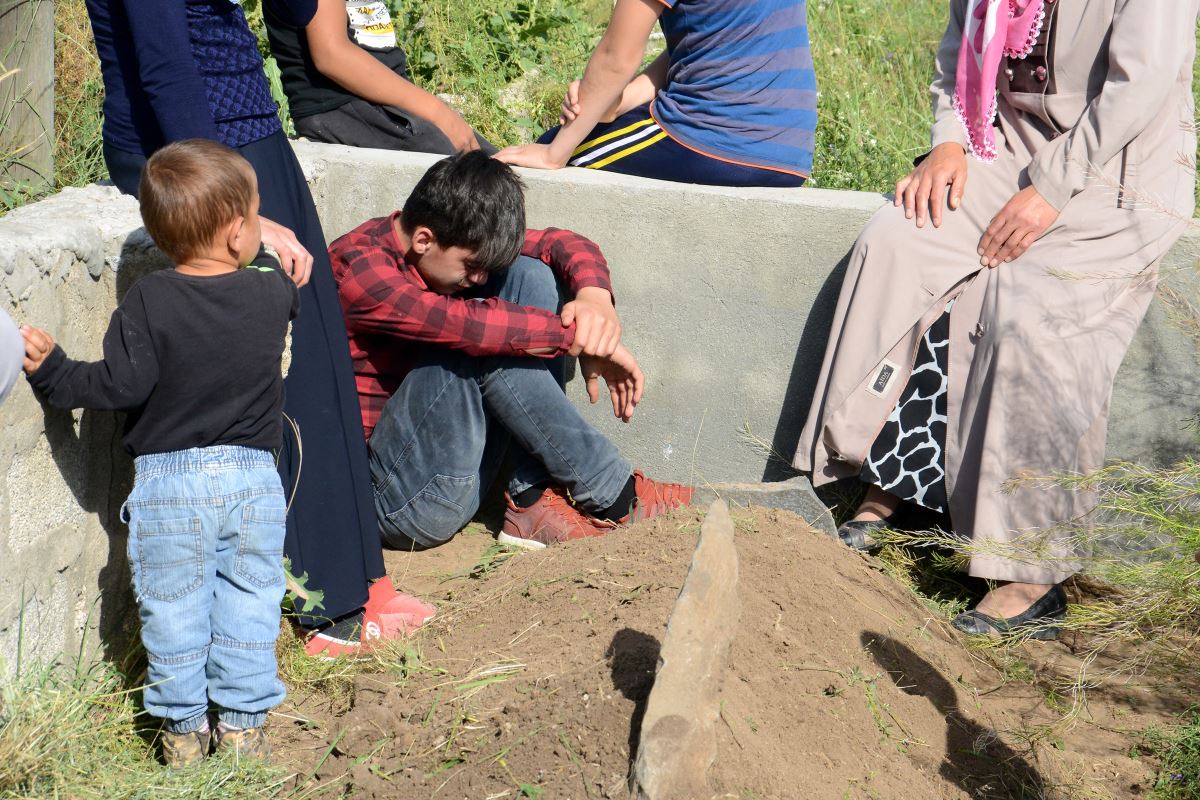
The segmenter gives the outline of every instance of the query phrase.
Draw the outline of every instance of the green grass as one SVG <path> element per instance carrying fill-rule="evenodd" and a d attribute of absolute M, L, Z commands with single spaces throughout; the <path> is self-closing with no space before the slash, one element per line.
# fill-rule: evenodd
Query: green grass
<path fill-rule="evenodd" d="M 1139 752 L 1154 759 L 1159 765 L 1158 777 L 1153 788 L 1148 796 L 1149 800 L 1194 800 L 1200 796 L 1200 710 L 1193 709 L 1180 724 L 1168 727 L 1152 727 L 1144 732 Z"/>
<path fill-rule="evenodd" d="M 812 0 L 808 7 L 814 61 L 820 93 L 816 156 L 814 166 L 815 185 L 825 188 L 890 191 L 898 178 L 910 171 L 912 159 L 927 149 L 931 115 L 928 87 L 932 77 L 935 52 L 945 26 L 946 0 Z"/>
<path fill-rule="evenodd" d="M 108 177 L 101 150 L 101 137 L 103 90 L 97 58 L 83 0 L 57 0 L 55 4 L 56 35 L 55 48 L 55 73 L 60 77 L 55 89 L 55 167 L 57 188 L 83 185 Z"/>
<path fill-rule="evenodd" d="M 314 792 L 284 793 L 287 776 L 263 766 L 214 757 L 201 767 L 173 772 L 155 762 L 153 754 L 153 727 L 140 709 L 140 691 L 126 689 L 126 680 L 110 665 L 98 663 L 77 670 L 49 667 L 27 670 L 15 678 L 0 683 L 0 798 L 95 798 L 99 800 L 204 800 L 226 798 L 316 797 Z"/>

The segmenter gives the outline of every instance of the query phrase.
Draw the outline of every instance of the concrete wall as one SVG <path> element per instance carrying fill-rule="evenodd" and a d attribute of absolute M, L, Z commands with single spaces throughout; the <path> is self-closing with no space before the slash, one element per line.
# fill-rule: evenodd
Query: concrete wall
<path fill-rule="evenodd" d="M 105 641 L 116 643 L 135 617 L 124 552 L 125 532 L 117 513 L 131 485 L 132 463 L 120 448 L 120 429 L 114 414 L 43 409 L 22 379 L 0 411 L 0 585 L 0 672 L 14 670 L 19 640 L 25 657 L 46 660 L 77 650 L 82 630 L 103 630 Z M 111 188 L 68 189 L 46 200 L 14 211 L 0 220 L 0 306 L 18 321 L 47 328 L 74 357 L 99 358 L 100 343 L 118 295 L 143 271 L 166 263 L 142 230 L 136 202 Z"/>
<path fill-rule="evenodd" d="M 571 228 L 598 242 L 609 260 L 626 341 L 649 377 L 646 396 L 631 425 L 618 424 L 598 408 L 590 417 L 638 463 L 654 474 L 696 481 L 739 481 L 780 478 L 790 473 L 774 452 L 790 463 L 823 355 L 846 257 L 861 226 L 886 199 L 878 194 L 822 190 L 735 189 L 689 186 L 575 169 L 551 173 L 526 171 L 528 224 Z M 1200 412 L 1200 390 L 1195 343 L 1167 321 L 1163 307 L 1157 302 L 1128 355 L 1114 391 L 1109 455 L 1146 462 L 1170 460 L 1195 451 L 1184 421 Z M 296 147 L 309 178 L 330 241 L 366 219 L 397 209 L 435 156 L 367 151 L 301 142 Z M 1200 256 L 1199 229 L 1177 244 L 1164 267 L 1165 283 L 1195 297 L 1194 266 Z"/>
<path fill-rule="evenodd" d="M 682 186 L 578 170 L 525 174 L 530 225 L 570 227 L 598 241 L 610 260 L 626 340 L 649 376 L 647 394 L 631 425 L 619 424 L 600 405 L 586 412 L 636 463 L 657 476 L 696 481 L 745 481 L 785 477 L 823 352 L 844 258 L 858 230 L 884 198 L 873 194 L 815 190 L 742 190 Z M 121 451 L 115 415 L 91 412 L 68 414 L 42 409 L 22 382 L 0 412 L 0 591 L 0 654 L 15 654 L 22 619 L 25 655 L 44 659 L 77 648 L 83 629 L 102 630 L 102 641 L 117 643 L 134 616 L 118 510 L 131 484 L 131 462 Z M 0 305 L 16 318 L 48 328 L 75 357 L 95 357 L 116 299 L 139 275 L 164 263 L 141 229 L 135 202 L 108 187 L 68 191 L 0 218 Z M 1200 389 L 1193 342 L 1170 325 L 1157 305 L 1124 365 L 1114 396 L 1110 454 L 1154 463 L 1193 451 L 1184 420 L 1200 412 Z M 297 147 L 330 239 L 399 205 L 433 158 L 299 143 Z M 1190 268 L 1200 256 L 1200 236 L 1190 236 L 1171 254 L 1167 281 L 1194 293 Z M 582 405 L 585 401 L 581 386 L 567 388 Z"/>

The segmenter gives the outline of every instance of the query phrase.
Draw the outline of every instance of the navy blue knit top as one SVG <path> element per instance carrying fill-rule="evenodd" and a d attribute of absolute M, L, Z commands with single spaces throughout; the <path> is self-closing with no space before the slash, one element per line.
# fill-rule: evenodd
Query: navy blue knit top
<path fill-rule="evenodd" d="M 188 138 L 209 138 L 236 148 L 264 138 L 280 130 L 276 105 L 271 96 L 254 34 L 249 30 L 241 7 L 227 0 L 86 0 L 105 86 L 103 139 L 114 149 L 148 156 L 165 143 Z M 314 13 L 316 0 L 272 0 L 273 11 L 304 26 Z"/>

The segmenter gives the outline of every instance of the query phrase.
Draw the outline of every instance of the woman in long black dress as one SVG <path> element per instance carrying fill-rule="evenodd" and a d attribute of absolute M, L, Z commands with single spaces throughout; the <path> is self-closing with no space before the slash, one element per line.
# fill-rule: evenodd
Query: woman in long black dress
<path fill-rule="evenodd" d="M 292 360 L 286 382 L 286 414 L 295 422 L 301 437 L 289 437 L 279 458 L 285 486 L 294 487 L 285 549 L 296 575 L 308 574 L 307 586 L 324 592 L 321 616 L 302 616 L 301 625 L 316 631 L 307 644 L 310 654 L 354 652 L 366 639 L 393 636 L 411 630 L 433 614 L 432 607 L 394 591 L 385 574 L 346 333 L 319 220 L 301 169 L 281 128 L 256 43 L 239 5 L 225 0 L 87 0 L 105 85 L 104 155 L 113 181 L 124 193 L 135 194 L 145 159 L 165 143 L 188 138 L 212 138 L 238 150 L 257 170 L 265 241 L 276 248 L 287 271 L 301 284 L 301 314 L 293 327 Z M 315 0 L 279 2 L 275 11 L 303 24 L 315 12 Z"/>

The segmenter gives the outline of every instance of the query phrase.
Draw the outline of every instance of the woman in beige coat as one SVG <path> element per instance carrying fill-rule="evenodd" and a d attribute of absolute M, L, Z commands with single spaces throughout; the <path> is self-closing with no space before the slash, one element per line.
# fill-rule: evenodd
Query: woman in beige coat
<path fill-rule="evenodd" d="M 1066 608 L 1060 583 L 1079 569 L 1078 556 L 1061 535 L 1049 534 L 1049 548 L 1021 557 L 1011 543 L 1029 532 L 1046 531 L 1090 512 L 1096 497 L 1082 491 L 1014 478 L 1088 472 L 1102 466 L 1108 409 L 1114 375 L 1153 295 L 1158 263 L 1194 214 L 1194 170 L 1179 162 L 1194 160 L 1196 149 L 1191 83 L 1199 0 L 951 0 L 949 23 L 937 56 L 931 152 L 896 186 L 896 200 L 870 220 L 852 251 L 813 405 L 796 456 L 796 467 L 812 472 L 815 485 L 856 475 L 870 485 L 866 499 L 841 533 L 848 544 L 869 548 L 872 530 L 888 523 L 905 501 L 950 514 L 955 530 L 973 542 L 969 574 L 1000 582 L 975 608 L 953 621 L 964 632 L 998 634 L 1022 629 L 1050 639 Z"/>

